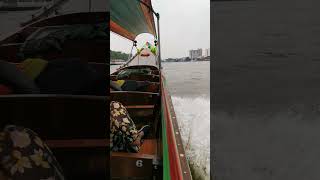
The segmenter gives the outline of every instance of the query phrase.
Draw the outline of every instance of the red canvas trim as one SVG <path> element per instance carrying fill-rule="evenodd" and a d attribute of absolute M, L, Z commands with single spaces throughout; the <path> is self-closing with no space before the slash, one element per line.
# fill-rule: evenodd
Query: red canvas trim
<path fill-rule="evenodd" d="M 134 41 L 136 36 L 132 33 L 128 31 L 116 23 L 111 20 L 110 21 L 110 30 L 115 33 L 120 35 L 130 40 Z"/>

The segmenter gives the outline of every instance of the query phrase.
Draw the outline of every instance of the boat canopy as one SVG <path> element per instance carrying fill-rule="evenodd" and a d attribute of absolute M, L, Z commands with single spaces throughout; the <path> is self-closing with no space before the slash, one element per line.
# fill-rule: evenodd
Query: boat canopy
<path fill-rule="evenodd" d="M 130 40 L 134 41 L 137 35 L 144 33 L 150 33 L 156 37 L 156 32 L 154 18 L 153 14 L 154 14 L 151 2 L 151 0 L 111 0 L 111 6 L 110 4 L 111 9 L 110 18 L 110 27 L 111 31 Z"/>
<path fill-rule="evenodd" d="M 158 68 L 158 63 L 157 58 L 158 60 L 157 54 L 153 54 L 149 48 L 143 48 L 140 53 L 137 53 L 132 59 L 127 62 L 124 66 L 138 66 L 140 65 L 153 66 Z"/>

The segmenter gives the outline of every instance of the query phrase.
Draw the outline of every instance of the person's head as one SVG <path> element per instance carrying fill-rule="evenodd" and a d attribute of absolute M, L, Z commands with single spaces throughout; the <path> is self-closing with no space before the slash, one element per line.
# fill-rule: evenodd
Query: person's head
<path fill-rule="evenodd" d="M 146 42 L 146 47 L 150 49 L 151 48 L 151 44 L 148 42 Z"/>

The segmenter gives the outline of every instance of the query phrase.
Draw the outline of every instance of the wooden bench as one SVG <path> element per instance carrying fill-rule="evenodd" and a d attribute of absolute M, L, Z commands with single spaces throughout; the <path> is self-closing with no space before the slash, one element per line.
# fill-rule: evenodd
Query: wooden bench
<path fill-rule="evenodd" d="M 159 75 L 160 73 L 159 69 L 157 67 L 148 65 L 135 65 L 133 66 L 128 66 L 120 68 L 120 70 L 125 69 L 144 69 L 146 68 L 151 69 L 151 74 L 154 75 Z M 117 72 L 112 73 L 112 75 L 117 75 L 119 71 L 115 71 Z"/>
<path fill-rule="evenodd" d="M 33 95 L 35 94 L 29 94 L 25 95 L 6 95 L 0 96 L 0 108 L 1 120 L 0 125 L 13 124 L 29 128 L 35 131 L 44 139 L 75 138 L 103 138 L 107 132 L 106 127 L 108 127 L 106 116 L 108 108 L 107 105 L 107 97 L 99 96 L 66 95 L 43 94 Z"/>
<path fill-rule="evenodd" d="M 110 157 L 111 163 L 111 176 L 114 178 L 119 178 L 130 177 L 141 178 L 152 179 L 152 176 L 154 172 L 154 167 L 157 162 L 158 158 L 159 160 L 159 155 L 157 151 L 158 147 L 158 144 L 157 139 L 146 139 L 140 149 L 139 153 L 112 152 L 111 153 L 111 159 Z"/>
<path fill-rule="evenodd" d="M 58 158 L 65 152 L 77 150 L 76 152 L 82 149 L 91 152 L 87 155 L 83 154 L 84 159 L 86 160 L 84 164 L 82 161 L 82 166 L 86 166 L 88 169 L 85 171 L 94 171 L 90 165 L 95 162 L 96 164 L 96 168 L 102 168 L 97 166 L 102 165 L 103 161 L 109 161 L 111 168 L 111 173 L 112 177 L 140 177 L 151 178 L 153 173 L 154 163 L 159 159 L 159 155 L 157 151 L 158 147 L 157 139 L 146 139 L 143 143 L 139 152 L 137 153 L 115 152 L 110 152 L 110 162 L 107 157 L 103 158 L 100 154 L 100 159 L 96 156 L 92 155 L 92 152 L 98 149 L 104 149 L 106 153 L 109 147 L 110 139 L 71 139 L 69 140 L 47 140 L 46 143 L 53 151 L 58 153 Z M 68 168 L 74 166 L 74 162 L 64 162 Z M 70 156 L 76 156 L 77 154 Z"/>
<path fill-rule="evenodd" d="M 105 176 L 106 172 L 106 168 L 111 161 L 114 176 L 118 176 L 119 171 L 119 167 L 124 166 L 138 168 L 133 166 L 140 159 L 145 166 L 136 170 L 128 172 L 122 175 L 133 175 L 138 177 L 146 174 L 149 176 L 153 171 L 153 165 L 158 156 L 156 151 L 157 139 L 146 139 L 139 153 L 113 153 L 108 157 L 108 149 L 109 141 L 105 139 L 109 134 L 106 116 L 108 108 L 108 100 L 113 99 L 109 97 L 93 96 L 39 94 L 39 95 L 27 94 L 29 95 L 10 95 L 0 96 L 0 112 L 2 120 L 0 125 L 13 124 L 29 128 L 35 131 L 48 145 L 51 149 L 64 170 L 67 178 L 72 179 L 82 178 L 93 179 Z M 146 95 L 151 99 L 140 105 L 127 103 L 127 110 L 137 110 L 146 109 L 153 110 L 155 107 L 154 101 L 158 95 L 157 93 L 148 93 L 126 92 L 136 97 L 141 97 Z M 120 163 L 125 159 L 130 158 L 126 163 Z M 123 97 L 124 91 L 118 97 Z"/>
<path fill-rule="evenodd" d="M 61 166 L 67 179 L 98 179 L 106 174 L 107 161 L 105 160 L 109 157 L 106 152 L 106 141 L 103 146 L 97 146 L 98 141 L 87 143 L 86 139 L 105 139 L 109 132 L 107 115 L 108 107 L 107 97 L 97 96 L 63 95 L 49 95 L 43 94 L 37 95 L 30 94 L 26 95 L 10 95 L 0 96 L 0 103 L 1 125 L 13 124 L 18 126 L 22 126 L 30 129 L 34 131 L 44 140 L 48 143 Z M 70 145 L 78 144 L 78 147 L 70 148 Z M 60 143 L 61 146 L 64 142 L 64 147 L 54 146 Z M 73 140 L 77 143 L 68 144 Z"/>
<path fill-rule="evenodd" d="M 159 118 L 160 108 L 160 100 L 159 93 L 138 92 L 132 91 L 113 91 L 115 92 L 110 92 L 110 101 L 117 101 L 121 103 L 126 107 L 128 111 L 130 116 L 133 120 L 139 129 L 142 125 L 150 124 L 149 125 L 153 127 L 150 133 L 150 138 L 156 137 L 157 131 L 157 127 L 159 127 L 159 122 L 160 122 Z"/>
<path fill-rule="evenodd" d="M 153 105 L 157 104 L 160 99 L 159 97 L 159 93 L 140 92 L 134 91 L 114 91 L 110 92 L 110 100 L 112 101 L 116 101 L 120 102 L 124 105 L 126 106 L 145 105 Z"/>
<path fill-rule="evenodd" d="M 158 93 L 160 89 L 160 83 L 156 82 L 144 81 L 135 81 L 141 90 L 142 88 L 144 92 Z M 126 89 L 122 89 L 125 90 L 126 92 Z M 112 81 L 115 82 L 117 81 Z"/>
<path fill-rule="evenodd" d="M 125 78 L 121 79 L 117 79 L 117 75 L 110 75 L 110 79 L 114 81 L 119 80 L 130 80 L 143 81 L 158 82 L 159 82 L 160 78 L 160 76 L 158 75 L 130 75 L 130 77 Z"/>

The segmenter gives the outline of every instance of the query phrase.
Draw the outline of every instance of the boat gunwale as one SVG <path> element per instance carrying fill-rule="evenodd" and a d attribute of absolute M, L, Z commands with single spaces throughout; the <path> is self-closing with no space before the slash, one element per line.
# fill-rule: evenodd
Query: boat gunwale
<path fill-rule="evenodd" d="M 179 128 L 179 127 L 174 109 L 172 102 L 171 97 L 166 87 L 165 82 L 165 78 L 163 74 L 161 74 L 161 82 L 162 100 L 164 110 L 163 109 L 163 114 L 166 115 L 164 118 L 167 118 L 165 123 L 166 127 L 164 128 L 170 128 L 165 130 L 168 132 L 166 133 L 170 132 L 171 133 L 166 135 L 167 139 L 168 142 L 173 141 L 174 147 L 172 148 L 175 148 L 168 151 L 169 155 L 169 162 L 171 166 L 173 163 L 175 163 L 178 169 L 175 169 L 179 172 L 172 172 L 172 169 L 170 165 L 170 177 L 176 179 L 177 178 L 180 180 L 192 180 L 191 172 L 189 166 L 187 158 L 186 160 L 185 150 L 183 146 L 183 143 Z M 176 162 L 172 160 L 175 159 L 179 161 L 180 162 Z M 169 122 L 169 126 L 167 126 L 168 124 Z M 169 142 L 168 145 L 169 147 Z"/>

